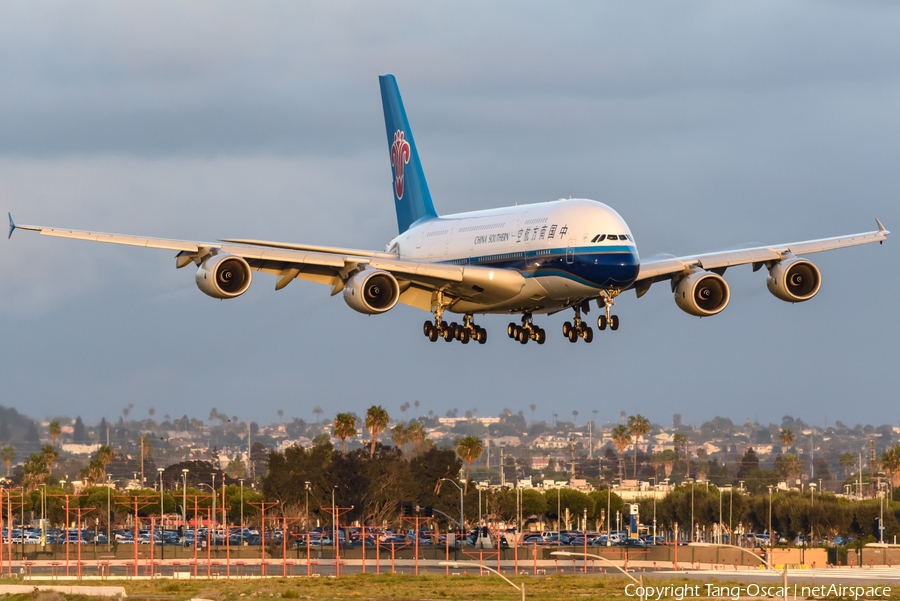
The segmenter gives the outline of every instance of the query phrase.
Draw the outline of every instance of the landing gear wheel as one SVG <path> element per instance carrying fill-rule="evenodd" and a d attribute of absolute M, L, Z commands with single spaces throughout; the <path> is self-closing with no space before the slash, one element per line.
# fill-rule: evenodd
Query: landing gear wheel
<path fill-rule="evenodd" d="M 598 329 L 602 331 L 606 329 L 608 324 L 607 319 L 605 315 L 600 315 L 598 318 L 597 325 L 598 323 Z"/>
<path fill-rule="evenodd" d="M 568 332 L 567 337 L 571 343 L 575 343 L 576 342 L 578 338 L 578 334 L 576 330 L 574 328 L 570 328 Z"/>
<path fill-rule="evenodd" d="M 441 335 L 446 342 L 451 342 L 454 338 L 453 334 L 450 328 L 446 328 L 441 331 Z"/>
<path fill-rule="evenodd" d="M 541 328 L 537 330 L 536 342 L 540 345 L 542 345 L 545 343 L 546 339 L 546 331 L 542 328 Z"/>
<path fill-rule="evenodd" d="M 459 340 L 464 344 L 468 344 L 470 340 L 470 333 L 468 329 L 463 328 L 459 328 L 458 331 Z"/>
<path fill-rule="evenodd" d="M 434 327 L 431 321 L 427 319 L 424 323 L 423 328 L 423 332 L 426 337 L 429 337 L 431 329 Z"/>
<path fill-rule="evenodd" d="M 614 331 L 618 329 L 619 327 L 619 319 L 617 315 L 611 315 L 610 318 L 610 329 Z"/>
<path fill-rule="evenodd" d="M 521 329 L 519 336 L 519 342 L 523 345 L 527 344 L 530 338 L 528 331 Z"/>
<path fill-rule="evenodd" d="M 565 337 L 570 338 L 570 332 L 573 330 L 572 325 L 569 321 L 565 321 L 562 327 L 562 330 Z"/>
<path fill-rule="evenodd" d="M 485 344 L 487 340 L 487 331 L 483 328 L 479 328 L 476 339 L 479 344 Z"/>
<path fill-rule="evenodd" d="M 584 330 L 582 335 L 585 342 L 587 343 L 591 343 L 593 339 L 593 331 L 591 327 L 587 326 L 585 326 Z"/>
<path fill-rule="evenodd" d="M 429 331 L 428 336 L 428 337 L 431 342 L 435 342 L 438 338 L 439 334 L 438 329 L 432 326 Z"/>
<path fill-rule="evenodd" d="M 508 326 L 507 331 L 508 337 L 513 338 L 515 338 L 516 330 L 517 326 L 514 322 L 510 322 Z"/>
<path fill-rule="evenodd" d="M 451 339 L 460 340 L 460 335 L 461 329 L 456 322 L 452 322 L 449 327 Z"/>

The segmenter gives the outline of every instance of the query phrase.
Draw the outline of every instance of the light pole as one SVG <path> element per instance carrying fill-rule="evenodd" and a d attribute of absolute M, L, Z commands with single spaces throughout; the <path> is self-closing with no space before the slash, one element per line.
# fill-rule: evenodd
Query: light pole
<path fill-rule="evenodd" d="M 453 480 L 446 478 L 442 478 L 439 480 L 448 482 L 452 484 L 458 488 L 460 495 L 460 514 L 459 527 L 464 537 L 465 534 L 464 519 L 464 503 L 463 488 Z"/>
<path fill-rule="evenodd" d="M 607 489 L 607 510 L 606 514 L 607 522 L 607 547 L 611 546 L 611 534 L 610 530 L 611 510 L 611 489 L 609 486 Z"/>
<path fill-rule="evenodd" d="M 244 524 L 244 503 L 243 499 L 244 489 L 244 481 L 243 477 L 240 481 L 240 534 L 241 546 L 243 546 L 244 538 L 243 540 Z M 308 490 L 308 481 L 307 484 L 307 492 Z M 308 492 L 307 497 L 308 499 Z M 308 506 L 308 500 L 307 503 Z"/>
<path fill-rule="evenodd" d="M 694 523 L 694 482 L 693 478 L 689 477 L 685 480 L 690 483 L 691 487 L 691 542 L 695 542 L 695 535 L 696 527 Z"/>
<path fill-rule="evenodd" d="M 182 516 L 182 526 L 183 536 L 187 529 L 186 514 L 186 481 L 187 475 L 189 471 L 186 467 L 182 469 L 183 483 L 183 493 Z"/>
<path fill-rule="evenodd" d="M 164 515 L 164 501 L 163 476 L 164 468 L 157 468 L 159 477 L 160 501 L 160 528 L 162 531 L 161 536 L 162 538 L 160 548 L 161 559 L 164 559 L 165 532 Z"/>
<path fill-rule="evenodd" d="M 212 478 L 212 485 L 211 489 L 212 495 L 212 523 L 214 526 L 216 519 L 216 498 L 217 496 L 215 483 L 216 477 L 216 473 L 214 472 L 211 474 Z M 216 534 L 216 529 L 214 529 L 211 543 L 215 546 Z"/>
<path fill-rule="evenodd" d="M 45 515 L 46 483 L 42 483 L 41 510 L 41 541 L 42 549 L 46 544 Z"/>
<path fill-rule="evenodd" d="M 111 542 L 111 475 L 107 473 L 107 510 L 106 514 L 107 520 L 107 542 L 108 550 L 110 550 Z"/>
<path fill-rule="evenodd" d="M 333 544 L 335 552 L 335 557 L 337 557 L 337 549 L 338 545 L 337 536 L 337 519 L 335 497 L 335 493 L 337 486 L 335 485 L 332 489 L 332 522 L 333 540 Z"/>
<path fill-rule="evenodd" d="M 521 600 L 525 601 L 525 584 L 517 585 L 511 581 L 505 576 L 498 571 L 483 564 L 472 562 L 452 562 L 442 561 L 437 565 L 457 568 L 461 566 L 464 567 L 471 567 L 486 570 L 500 577 L 514 588 L 521 593 Z"/>
<path fill-rule="evenodd" d="M 722 516 L 722 489 L 717 486 L 719 493 L 719 510 L 720 516 L 719 514 L 718 535 L 718 541 L 721 545 L 722 541 L 723 518 Z"/>

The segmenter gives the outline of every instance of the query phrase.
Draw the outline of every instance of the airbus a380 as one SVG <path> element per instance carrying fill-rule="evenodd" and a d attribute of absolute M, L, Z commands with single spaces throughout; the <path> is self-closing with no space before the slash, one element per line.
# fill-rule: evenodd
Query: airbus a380
<path fill-rule="evenodd" d="M 368 315 L 385 313 L 401 303 L 433 313 L 434 319 L 424 322 L 423 333 L 430 340 L 486 343 L 487 331 L 473 321 L 476 314 L 521 314 L 521 321 L 508 324 L 507 335 L 522 344 L 546 342 L 546 331 L 532 320 L 535 315 L 571 310 L 574 316 L 563 324 L 562 333 L 571 342 L 592 342 L 593 330 L 584 318 L 594 300 L 601 311 L 597 323 L 599 330 L 618 330 L 619 318 L 610 312 L 618 295 L 633 288 L 640 299 L 655 282 L 669 281 L 678 308 L 693 316 L 704 317 L 719 314 L 729 304 L 730 289 L 723 275 L 727 268 L 749 264 L 755 271 L 766 267 L 768 291 L 785 302 L 804 302 L 815 296 L 822 285 L 819 268 L 800 255 L 884 241 L 889 233 L 877 219 L 877 231 L 815 240 L 660 259 L 641 262 L 630 228 L 617 212 L 599 201 L 571 199 L 441 216 L 436 213 L 394 75 L 379 77 L 393 180 L 393 193 L 399 231 L 382 252 L 244 239 L 227 239 L 216 242 L 182 241 L 14 224 L 10 214 L 10 237 L 15 229 L 32 230 L 43 235 L 177 251 L 176 268 L 197 264 L 196 283 L 202 292 L 218 300 L 240 297 L 250 287 L 254 271 L 275 274 L 277 291 L 298 278 L 331 286 L 332 295 L 340 293 L 350 308 Z M 464 316 L 460 323 L 445 321 L 447 312 Z"/>

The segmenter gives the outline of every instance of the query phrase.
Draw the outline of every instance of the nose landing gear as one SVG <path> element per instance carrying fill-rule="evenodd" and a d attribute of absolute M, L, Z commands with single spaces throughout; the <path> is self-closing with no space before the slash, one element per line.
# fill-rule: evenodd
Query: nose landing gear
<path fill-rule="evenodd" d="M 597 301 L 599 307 L 606 312 L 598 317 L 598 330 L 604 330 L 608 327 L 615 332 L 619 327 L 619 319 L 617 315 L 611 315 L 611 309 L 614 304 L 614 299 L 618 294 L 619 290 L 607 290 L 605 294 L 599 297 Z"/>
<path fill-rule="evenodd" d="M 530 340 L 534 340 L 541 346 L 546 340 L 546 331 L 533 323 L 531 314 L 527 313 L 523 315 L 521 325 L 511 322 L 508 326 L 507 331 L 508 337 L 518 341 L 524 345 Z"/>
<path fill-rule="evenodd" d="M 593 329 L 583 321 L 581 317 L 581 306 L 574 307 L 575 315 L 573 322 L 566 321 L 563 325 L 563 334 L 571 343 L 575 343 L 581 337 L 587 344 L 593 341 Z"/>

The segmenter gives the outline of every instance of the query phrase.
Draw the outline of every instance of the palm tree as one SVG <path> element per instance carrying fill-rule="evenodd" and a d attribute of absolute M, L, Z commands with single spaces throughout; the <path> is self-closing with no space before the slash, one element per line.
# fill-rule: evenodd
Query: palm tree
<path fill-rule="evenodd" d="M 323 409 L 319 406 L 318 405 L 313 408 L 312 412 L 316 416 L 316 420 L 317 426 L 319 423 L 319 419 L 322 413 L 323 413 Z"/>
<path fill-rule="evenodd" d="M 48 479 L 52 472 L 52 467 L 59 457 L 58 451 L 51 445 L 44 445 L 41 450 L 40 457 L 46 468 L 46 476 Z"/>
<path fill-rule="evenodd" d="M 10 476 L 11 466 L 15 461 L 16 455 L 14 448 L 9 445 L 5 445 L 0 451 L 0 459 L 6 464 L 7 470 L 7 478 Z"/>
<path fill-rule="evenodd" d="M 402 423 L 396 425 L 391 431 L 391 440 L 398 448 L 402 448 L 409 440 L 408 434 L 406 429 Z"/>
<path fill-rule="evenodd" d="M 60 424 L 58 420 L 52 420 L 48 426 L 48 430 L 53 446 L 56 446 L 58 440 L 61 434 L 61 428 Z"/>
<path fill-rule="evenodd" d="M 484 450 L 483 442 L 477 436 L 467 436 L 457 441 L 457 446 L 456 450 L 458 455 L 466 463 L 466 470 L 464 486 L 464 495 L 467 491 L 467 487 L 469 479 L 470 465 L 480 457 Z"/>
<path fill-rule="evenodd" d="M 792 428 L 785 428 L 781 430 L 779 437 L 782 444 L 784 445 L 783 452 L 787 453 L 787 450 L 794 441 L 795 440 L 795 436 L 791 429 Z"/>
<path fill-rule="evenodd" d="M 628 432 L 633 436 L 635 441 L 634 448 L 634 477 L 637 481 L 637 466 L 638 440 L 650 432 L 650 424 L 649 420 L 640 414 L 628 417 Z"/>
<path fill-rule="evenodd" d="M 420 422 L 413 422 L 407 427 L 405 431 L 407 439 L 416 447 L 425 441 L 427 432 Z"/>
<path fill-rule="evenodd" d="M 152 442 L 150 434 L 146 433 L 141 435 L 139 440 L 141 457 L 141 481 L 140 486 L 143 487 L 145 480 L 145 475 L 144 471 L 145 463 L 145 459 L 149 454 L 152 447 Z"/>
<path fill-rule="evenodd" d="M 664 449 L 660 455 L 661 460 L 664 467 L 664 471 L 666 478 L 670 477 L 675 463 L 677 460 L 677 456 L 673 450 L 669 449 Z"/>
<path fill-rule="evenodd" d="M 618 451 L 619 455 L 619 461 L 624 462 L 623 452 L 624 453 L 631 441 L 631 437 L 629 433 L 628 428 L 624 425 L 620 424 L 613 428 L 611 435 L 612 435 L 612 440 Z M 624 467 L 621 465 L 622 473 L 624 473 Z"/>
<path fill-rule="evenodd" d="M 420 402 L 419 400 L 415 400 L 413 404 L 416 410 L 415 415 L 416 419 L 418 416 L 418 410 L 420 406 Z"/>
<path fill-rule="evenodd" d="M 114 456 L 112 449 L 109 446 L 103 445 L 98 449 L 96 459 L 102 467 L 102 476 L 104 480 L 106 477 L 106 469 L 109 463 L 113 460 Z"/>
<path fill-rule="evenodd" d="M 400 409 L 403 415 L 403 420 L 405 423 L 406 419 L 406 414 L 411 405 L 410 404 L 409 402 L 403 402 L 405 403 L 401 404 Z"/>
<path fill-rule="evenodd" d="M 374 458 L 375 449 L 378 435 L 385 430 L 389 422 L 390 417 L 387 411 L 379 405 L 373 405 L 367 411 L 365 421 L 365 426 L 371 435 L 371 441 L 370 458 Z"/>
<path fill-rule="evenodd" d="M 342 453 L 346 453 L 346 439 L 357 436 L 356 423 L 356 416 L 351 413 L 340 413 L 335 416 L 333 434 L 341 439 L 342 449 Z"/>
<path fill-rule="evenodd" d="M 576 410 L 574 410 L 572 411 L 573 419 L 573 425 L 577 425 L 577 418 L 579 414 L 580 413 Z"/>
<path fill-rule="evenodd" d="M 839 461 L 840 465 L 844 468 L 844 477 L 847 478 L 849 474 L 849 469 L 855 465 L 856 459 L 853 454 L 845 452 L 840 454 Z"/>
<path fill-rule="evenodd" d="M 531 418 L 530 422 L 533 426 L 534 420 L 534 413 L 536 409 L 536 404 L 533 403 L 529 405 L 529 406 L 531 413 Z"/>
<path fill-rule="evenodd" d="M 890 479 L 891 485 L 893 487 L 897 481 L 900 474 L 900 445 L 894 445 L 885 451 L 881 458 L 881 466 L 885 471 Z"/>

